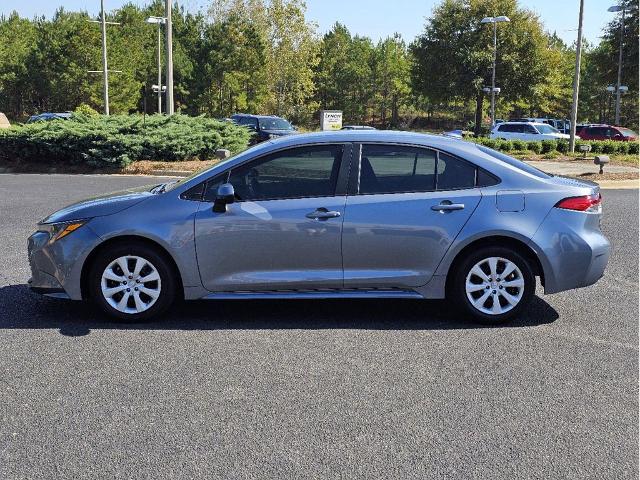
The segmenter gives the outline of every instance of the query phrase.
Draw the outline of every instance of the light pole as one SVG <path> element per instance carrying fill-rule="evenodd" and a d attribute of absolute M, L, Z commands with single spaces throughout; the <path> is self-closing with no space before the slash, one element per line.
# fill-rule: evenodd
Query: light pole
<path fill-rule="evenodd" d="M 611 101 L 612 97 L 616 90 L 616 87 L 609 85 L 611 86 L 607 86 L 605 90 L 608 92 L 607 103 L 606 109 L 607 114 L 605 118 L 606 123 L 610 123 L 611 107 Z"/>
<path fill-rule="evenodd" d="M 618 67 L 616 91 L 615 120 L 615 125 L 620 125 L 620 115 L 621 93 L 621 80 L 622 70 L 623 52 L 624 32 L 625 10 L 624 6 L 615 5 L 608 8 L 608 12 L 622 12 L 620 31 L 619 58 L 618 63 Z"/>
<path fill-rule="evenodd" d="M 582 32 L 584 8 L 584 0 L 580 0 L 578 34 L 576 49 L 576 57 L 574 77 L 571 118 L 569 148 L 571 154 L 575 152 L 575 142 L 579 91 L 580 74 L 582 43 Z"/>
<path fill-rule="evenodd" d="M 152 24 L 157 24 L 157 66 L 158 70 L 157 74 L 158 96 L 157 102 L 158 108 L 158 113 L 161 114 L 162 112 L 162 68 L 161 61 L 162 41 L 161 26 L 166 23 L 166 19 L 163 17 L 158 17 L 150 16 L 146 21 L 147 23 Z"/>
<path fill-rule="evenodd" d="M 166 80 L 167 84 L 166 95 L 166 111 L 168 115 L 172 115 L 174 112 L 174 104 L 173 89 L 174 85 L 173 78 L 173 68 L 172 45 L 172 21 L 171 17 L 172 11 L 172 0 L 166 0 L 165 5 L 166 29 L 166 53 L 167 67 Z"/>
<path fill-rule="evenodd" d="M 492 78 L 491 89 L 491 126 L 493 127 L 495 123 L 495 95 L 496 91 L 495 82 L 496 65 L 497 55 L 497 23 L 510 22 L 509 18 L 505 16 L 500 16 L 496 17 L 486 17 L 481 20 L 481 24 L 493 23 L 493 44 L 494 48 L 493 55 Z"/>

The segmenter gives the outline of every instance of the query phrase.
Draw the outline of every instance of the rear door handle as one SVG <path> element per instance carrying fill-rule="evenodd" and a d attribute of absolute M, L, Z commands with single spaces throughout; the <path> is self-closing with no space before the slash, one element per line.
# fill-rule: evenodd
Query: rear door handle
<path fill-rule="evenodd" d="M 340 212 L 336 211 L 329 211 L 325 208 L 319 208 L 315 211 L 307 214 L 305 216 L 310 219 L 319 220 L 326 220 L 332 218 L 336 218 L 341 216 Z"/>
<path fill-rule="evenodd" d="M 437 211 L 445 212 L 449 211 L 460 210 L 464 209 L 465 205 L 463 204 L 446 203 L 442 203 L 437 205 L 433 205 L 431 208 L 432 210 Z"/>

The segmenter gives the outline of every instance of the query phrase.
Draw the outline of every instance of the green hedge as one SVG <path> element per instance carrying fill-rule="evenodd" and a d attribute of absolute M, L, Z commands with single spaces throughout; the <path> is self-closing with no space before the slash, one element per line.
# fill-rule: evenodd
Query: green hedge
<path fill-rule="evenodd" d="M 560 140 L 532 141 L 526 142 L 519 140 L 511 140 L 511 141 L 481 137 L 478 138 L 468 137 L 466 139 L 500 151 L 522 152 L 527 150 L 537 154 L 545 154 L 554 151 L 561 153 L 567 153 L 569 149 L 569 145 L 568 141 Z M 591 154 L 618 154 L 625 155 L 627 154 L 638 155 L 640 150 L 638 142 L 625 142 L 609 140 L 605 141 L 593 141 L 577 140 L 575 152 L 579 152 L 579 146 L 586 144 L 591 145 Z"/>
<path fill-rule="evenodd" d="M 72 119 L 33 123 L 0 131 L 0 157 L 13 161 L 25 161 L 52 164 L 84 164 L 96 167 L 123 167 L 137 160 L 180 161 L 213 158 L 216 150 L 222 147 L 236 152 L 246 148 L 249 140 L 249 131 L 233 124 L 203 117 L 190 117 L 182 115 L 164 116 L 159 115 L 147 116 L 145 121 L 141 115 L 90 116 L 77 113 Z"/>

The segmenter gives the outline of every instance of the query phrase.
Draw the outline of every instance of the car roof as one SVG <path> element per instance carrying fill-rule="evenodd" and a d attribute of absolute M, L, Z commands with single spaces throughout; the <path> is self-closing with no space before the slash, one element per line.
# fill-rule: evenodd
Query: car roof
<path fill-rule="evenodd" d="M 536 121 L 506 121 L 508 122 L 503 122 L 499 124 L 502 125 L 506 125 L 511 124 L 520 125 L 518 124 L 527 125 L 548 125 L 544 123 Z"/>
<path fill-rule="evenodd" d="M 477 148 L 475 144 L 447 136 L 404 131 L 386 130 L 370 130 L 357 129 L 353 130 L 341 130 L 306 133 L 286 136 L 270 140 L 264 143 L 278 148 L 315 143 L 333 143 L 344 142 L 367 143 L 377 142 L 421 145 L 445 150 L 452 148 L 476 152 Z"/>
<path fill-rule="evenodd" d="M 275 115 L 265 115 L 249 114 L 241 113 L 239 114 L 234 114 L 230 117 L 232 118 L 237 117 L 241 117 L 258 118 L 256 119 L 265 118 L 282 118 Z"/>

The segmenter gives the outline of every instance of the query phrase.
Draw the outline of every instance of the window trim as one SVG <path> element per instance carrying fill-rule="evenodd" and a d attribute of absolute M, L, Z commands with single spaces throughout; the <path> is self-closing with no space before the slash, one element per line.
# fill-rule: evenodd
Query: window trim
<path fill-rule="evenodd" d="M 487 188 L 500 184 L 503 181 L 499 177 L 474 163 L 449 152 L 435 147 L 424 145 L 393 142 L 356 142 L 353 149 L 354 158 L 351 178 L 349 182 L 348 195 L 353 196 L 382 195 L 398 195 L 418 193 L 428 193 L 437 192 L 458 191 Z M 436 153 L 435 176 L 435 189 L 424 190 L 424 189 L 400 192 L 360 193 L 360 184 L 361 164 L 363 148 L 366 145 L 380 145 L 402 147 L 416 148 L 430 150 Z M 441 153 L 447 155 L 465 163 L 473 167 L 475 171 L 474 176 L 474 186 L 470 187 L 443 189 L 438 189 L 438 164 Z M 496 180 L 496 184 L 486 187 L 478 186 L 478 173 L 480 169 Z"/>
<path fill-rule="evenodd" d="M 349 142 L 317 142 L 299 145 L 291 145 L 266 152 L 258 156 L 248 159 L 241 163 L 230 167 L 223 171 L 209 177 L 181 194 L 180 198 L 186 200 L 198 201 L 206 203 L 213 203 L 212 201 L 208 201 L 204 199 L 207 189 L 207 184 L 222 175 L 226 175 L 228 183 L 232 171 L 248 164 L 262 160 L 266 157 L 290 150 L 294 150 L 313 147 L 334 146 L 342 147 L 342 153 L 338 159 L 339 164 L 336 182 L 333 193 L 328 195 L 314 196 L 283 197 L 268 199 L 242 200 L 236 200 L 236 203 L 273 201 L 312 198 L 327 198 L 347 195 L 347 185 L 349 180 L 351 159 L 352 157 L 353 144 Z M 184 195 L 200 186 L 203 185 L 202 192 L 198 198 L 192 198 Z"/>

